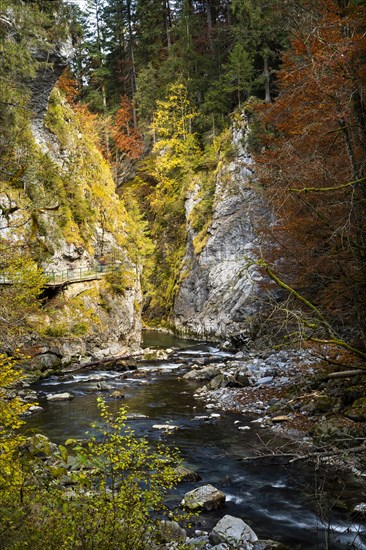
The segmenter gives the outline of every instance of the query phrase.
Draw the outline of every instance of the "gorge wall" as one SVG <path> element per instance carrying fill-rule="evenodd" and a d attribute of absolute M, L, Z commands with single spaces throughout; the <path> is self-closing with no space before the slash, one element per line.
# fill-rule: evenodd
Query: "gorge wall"
<path fill-rule="evenodd" d="M 69 37 L 53 44 L 44 52 L 41 47 L 30 49 L 35 66 L 18 86 L 28 90 L 28 102 L 21 119 L 22 126 L 13 140 L 15 144 L 7 165 L 8 173 L 14 175 L 1 182 L 0 195 L 0 239 L 3 246 L 21 255 L 31 255 L 45 272 L 46 280 L 50 277 L 57 281 L 62 276 L 67 279 L 67 274 L 95 272 L 102 269 L 101 262 L 107 264 L 105 276 L 59 285 L 45 291 L 42 311 L 32 322 L 38 332 L 23 340 L 24 347 L 46 367 L 87 358 L 98 358 L 119 353 L 127 347 L 139 346 L 141 335 L 141 308 L 140 267 L 130 240 L 130 234 L 139 232 L 138 222 L 131 217 L 117 194 L 110 167 L 102 155 L 93 117 L 86 109 L 68 104 L 62 91 L 54 85 L 70 59 L 72 46 Z M 16 46 L 16 38 L 10 21 L 6 43 Z M 134 261 L 130 260 L 133 251 Z"/>
<path fill-rule="evenodd" d="M 171 106 L 169 102 L 160 109 L 168 114 L 160 129 L 162 137 L 142 161 L 135 181 L 122 186 L 118 196 L 110 167 L 103 153 L 103 134 L 97 126 L 98 118 L 83 105 L 72 102 L 64 82 L 55 85 L 72 56 L 72 43 L 64 27 L 58 36 L 56 21 L 50 39 L 22 47 L 30 69 L 17 75 L 19 89 L 27 94 L 25 109 L 9 125 L 9 133 L 15 144 L 12 151 L 8 141 L 7 173 L 0 190 L 0 236 L 2 245 L 29 255 L 44 270 L 46 279 L 57 280 L 66 273 L 95 273 L 107 264 L 106 273 L 71 281 L 61 281 L 44 292 L 44 307 L 32 321 L 35 333 L 28 336 L 27 345 L 32 354 L 38 355 L 45 367 L 60 361 L 64 363 L 117 354 L 126 348 L 139 346 L 141 336 L 142 293 L 140 284 L 142 256 L 150 254 L 150 275 L 145 276 L 146 308 L 153 312 L 146 322 L 162 323 L 182 334 L 219 340 L 240 336 L 242 340 L 255 337 L 264 299 L 261 273 L 253 262 L 260 256 L 259 225 L 268 222 L 268 214 L 261 198 L 261 191 L 253 175 L 253 165 L 248 146 L 249 125 L 245 115 L 237 113 L 231 131 L 225 130 L 205 148 L 193 134 L 181 134 L 181 105 L 175 105 L 178 115 L 175 128 L 171 121 Z M 17 39 L 14 30 L 21 21 L 25 11 L 19 10 L 17 22 L 10 22 L 7 37 L 9 52 Z M 184 87 L 180 83 L 172 97 L 183 101 Z M 149 222 L 151 239 L 146 239 L 145 227 Z M 146 253 L 153 240 L 156 250 Z"/>
<path fill-rule="evenodd" d="M 257 329 L 258 315 L 263 307 L 264 294 L 261 285 L 262 277 L 257 267 L 250 262 L 259 257 L 261 242 L 258 230 L 261 224 L 269 222 L 269 215 L 264 205 L 259 187 L 255 180 L 252 160 L 248 150 L 249 125 L 244 115 L 232 127 L 232 137 L 235 155 L 233 160 L 220 168 L 215 177 L 215 192 L 212 216 L 202 250 L 197 251 L 195 245 L 197 235 L 190 222 L 190 215 L 196 203 L 199 190 L 198 184 L 188 196 L 185 203 L 187 222 L 187 246 L 182 268 L 181 283 L 174 301 L 172 323 L 178 332 L 207 338 L 224 339 L 236 336 L 244 341 L 255 336 Z"/>

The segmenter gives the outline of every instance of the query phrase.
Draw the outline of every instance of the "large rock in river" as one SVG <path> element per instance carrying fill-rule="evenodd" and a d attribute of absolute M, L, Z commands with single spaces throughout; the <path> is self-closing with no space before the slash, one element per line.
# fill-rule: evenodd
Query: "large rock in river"
<path fill-rule="evenodd" d="M 47 400 L 50 401 L 68 401 L 73 399 L 73 395 L 71 393 L 67 392 L 62 392 L 60 393 L 47 395 Z"/>
<path fill-rule="evenodd" d="M 182 506 L 191 510 L 201 510 L 210 511 L 221 507 L 224 505 L 226 497 L 224 493 L 213 486 L 209 484 L 204 486 L 203 486 L 186 493 L 181 503 Z"/>
<path fill-rule="evenodd" d="M 239 548 L 246 547 L 245 543 L 258 541 L 258 537 L 250 527 L 241 519 L 226 514 L 216 525 L 210 533 L 209 539 L 212 544 L 228 543 L 229 544 Z"/>
<path fill-rule="evenodd" d="M 183 378 L 189 380 L 195 380 L 200 381 L 211 380 L 218 375 L 221 371 L 220 366 L 210 365 L 205 367 L 199 368 L 193 368 L 185 374 L 184 374 Z"/>

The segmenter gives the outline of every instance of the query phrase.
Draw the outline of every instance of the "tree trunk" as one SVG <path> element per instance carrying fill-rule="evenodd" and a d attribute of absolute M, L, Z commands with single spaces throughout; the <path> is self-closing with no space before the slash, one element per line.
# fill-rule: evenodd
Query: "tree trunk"
<path fill-rule="evenodd" d="M 270 75 L 268 63 L 268 57 L 266 54 L 264 57 L 264 67 L 265 87 L 265 100 L 266 104 L 271 102 L 270 89 Z"/>
<path fill-rule="evenodd" d="M 206 3 L 206 7 L 207 27 L 207 31 L 209 46 L 212 52 L 214 52 L 213 33 L 213 26 L 211 8 L 209 0 L 206 0 L 205 5 Z"/>
<path fill-rule="evenodd" d="M 165 18 L 164 24 L 165 22 L 166 35 L 168 52 L 170 52 L 171 46 L 171 15 L 170 2 L 171 1 L 167 0 L 164 3 Z"/>
<path fill-rule="evenodd" d="M 131 10 L 131 0 L 128 0 L 127 3 L 128 28 L 129 40 L 129 44 L 131 63 L 131 86 L 132 90 L 131 91 L 133 96 L 136 90 L 136 72 L 135 57 L 133 43 L 132 21 Z M 135 118 L 134 121 L 135 123 Z"/>

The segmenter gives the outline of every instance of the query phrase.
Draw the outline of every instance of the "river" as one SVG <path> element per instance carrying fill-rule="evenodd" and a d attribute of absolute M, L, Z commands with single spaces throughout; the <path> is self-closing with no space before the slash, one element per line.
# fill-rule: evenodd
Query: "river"
<path fill-rule="evenodd" d="M 266 445 L 273 446 L 273 434 L 252 421 L 256 418 L 247 414 L 236 414 L 207 410 L 204 403 L 194 398 L 194 392 L 201 383 L 185 380 L 180 377 L 194 361 L 208 354 L 222 361 L 233 356 L 229 353 L 220 351 L 214 344 L 180 339 L 169 334 L 146 332 L 144 342 L 145 347 L 174 348 L 176 353 L 167 361 L 136 364 L 141 374 L 136 378 L 136 372 L 124 373 L 118 370 L 100 369 L 74 372 L 65 376 L 45 378 L 34 387 L 41 395 L 69 391 L 75 396 L 71 401 L 55 402 L 39 399 L 44 411 L 33 415 L 28 422 L 28 427 L 49 436 L 53 441 L 60 443 L 71 437 L 83 437 L 97 416 L 96 389 L 102 383 L 122 391 L 126 397 L 121 401 L 108 397 L 108 392 L 102 392 L 111 407 L 126 405 L 131 416 L 129 422 L 138 436 L 144 436 L 152 442 L 160 438 L 180 449 L 185 465 L 197 472 L 202 478 L 201 482 L 180 484 L 171 498 L 171 503 L 178 504 L 184 493 L 200 485 L 210 483 L 225 492 L 227 499 L 224 508 L 201 516 L 196 528 L 208 530 L 225 514 L 240 517 L 252 527 L 260 539 L 274 539 L 282 542 L 292 549 L 310 550 L 328 548 L 333 550 L 366 548 L 365 539 L 358 534 L 366 531 L 366 526 L 351 520 L 345 512 L 334 506 L 338 491 L 331 473 L 327 475 L 335 491 L 327 494 L 326 503 L 314 496 L 323 479 L 319 473 L 317 478 L 311 468 L 299 463 L 291 468 L 273 464 L 252 464 L 244 461 L 242 457 L 251 456 L 260 448 L 265 452 Z M 153 425 L 171 423 L 178 428 L 168 434 L 157 429 Z M 350 486 L 341 499 L 352 501 L 355 497 Z M 251 430 L 238 430 L 239 421 L 241 426 L 248 426 Z M 331 536 L 330 546 L 326 541 Z M 275 445 L 281 445 L 277 438 Z"/>

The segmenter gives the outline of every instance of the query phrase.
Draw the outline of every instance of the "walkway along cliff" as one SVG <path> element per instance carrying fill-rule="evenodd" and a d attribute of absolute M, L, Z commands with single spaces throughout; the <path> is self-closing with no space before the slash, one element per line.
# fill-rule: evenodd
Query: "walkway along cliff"
<path fill-rule="evenodd" d="M 136 256 L 136 247 L 130 243 L 130 235 L 140 232 L 139 223 L 128 214 L 123 203 L 117 195 L 110 167 L 102 155 L 91 114 L 81 108 L 73 108 L 55 84 L 71 57 L 72 47 L 70 36 L 63 32 L 59 41 L 47 43 L 43 42 L 31 48 L 32 57 L 29 63 L 34 63 L 36 67 L 23 81 L 19 76 L 19 88 L 24 87 L 28 94 L 26 109 L 21 109 L 22 129 L 13 140 L 18 139 L 11 159 L 6 166 L 10 177 L 2 182 L 0 190 L 0 239 L 2 250 L 17 253 L 21 257 L 32 257 L 46 275 L 45 286 L 49 287 L 43 298 L 43 307 L 31 321 L 39 335 L 28 332 L 17 344 L 24 344 L 25 350 L 46 368 L 79 360 L 84 357 L 93 358 L 118 353 L 129 347 L 139 346 L 141 334 L 140 304 L 141 300 L 140 279 L 141 269 L 137 259 L 131 260 L 130 250 Z M 104 259 L 109 264 L 118 265 L 118 270 L 107 270 L 104 276 L 74 278 L 69 284 L 52 284 L 52 273 L 96 272 Z M 14 11 L 14 21 L 8 21 L 7 38 L 11 48 L 16 39 L 14 32 L 23 14 Z M 12 285 L 2 285 L 0 289 L 4 318 L 6 304 L 11 302 Z M 8 267 L 4 251 L 1 272 L 5 280 Z M 16 284 L 22 285 L 21 276 Z"/>

